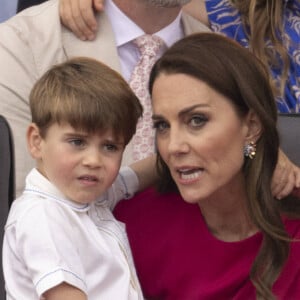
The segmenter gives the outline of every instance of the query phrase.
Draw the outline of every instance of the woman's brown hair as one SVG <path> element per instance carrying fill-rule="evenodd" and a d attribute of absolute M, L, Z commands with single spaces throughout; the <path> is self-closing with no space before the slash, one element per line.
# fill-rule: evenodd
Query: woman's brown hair
<path fill-rule="evenodd" d="M 274 97 L 269 80 L 268 73 L 261 62 L 249 51 L 230 39 L 213 33 L 200 33 L 186 37 L 172 46 L 158 61 L 152 70 L 150 77 L 149 88 L 151 93 L 155 80 L 162 74 L 183 74 L 191 76 L 204 82 L 230 100 L 238 115 L 242 118 L 251 110 L 258 116 L 262 126 L 262 133 L 257 143 L 257 154 L 253 160 L 245 159 L 243 170 L 246 181 L 248 213 L 253 223 L 263 233 L 263 242 L 260 250 L 252 266 L 250 277 L 256 289 L 258 299 L 273 299 L 272 287 L 282 268 L 288 256 L 290 240 L 281 219 L 281 211 L 271 192 L 271 179 L 278 159 L 279 139 L 276 127 L 277 113 Z M 165 190 L 175 186 L 167 166 L 158 153 L 157 167 L 161 176 L 161 181 Z"/>

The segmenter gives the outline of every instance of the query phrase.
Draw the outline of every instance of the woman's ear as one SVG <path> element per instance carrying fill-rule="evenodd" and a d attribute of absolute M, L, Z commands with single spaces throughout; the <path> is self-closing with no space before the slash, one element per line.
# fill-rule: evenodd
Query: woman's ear
<path fill-rule="evenodd" d="M 39 129 L 35 123 L 31 123 L 28 128 L 27 131 L 27 143 L 28 149 L 31 155 L 34 159 L 39 159 L 41 156 L 41 147 L 42 137 L 41 137 Z"/>
<path fill-rule="evenodd" d="M 261 122 L 256 113 L 255 113 L 251 110 L 250 110 L 246 118 L 247 127 L 246 140 L 247 141 L 256 143 L 260 137 L 262 132 L 262 127 Z"/>

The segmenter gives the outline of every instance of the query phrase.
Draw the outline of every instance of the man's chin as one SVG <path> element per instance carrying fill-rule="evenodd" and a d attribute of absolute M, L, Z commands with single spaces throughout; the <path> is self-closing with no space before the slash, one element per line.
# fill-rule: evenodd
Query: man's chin
<path fill-rule="evenodd" d="M 180 6 L 180 7 L 190 2 L 192 0 L 146 0 L 148 3 L 154 6 L 160 7 L 164 7 L 169 8 L 176 7 Z"/>

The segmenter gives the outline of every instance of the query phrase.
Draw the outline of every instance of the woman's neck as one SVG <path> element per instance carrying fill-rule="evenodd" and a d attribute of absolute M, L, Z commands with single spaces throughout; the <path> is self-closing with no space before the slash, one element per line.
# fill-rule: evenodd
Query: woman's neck
<path fill-rule="evenodd" d="M 216 196 L 212 198 L 201 201 L 199 203 L 200 208 L 209 230 L 214 236 L 220 240 L 228 242 L 240 241 L 249 237 L 256 233 L 258 230 L 250 219 L 246 203 L 246 195 L 242 195 L 245 193 L 229 193 L 228 195 L 224 195 L 224 193 L 219 193 L 220 197 Z"/>

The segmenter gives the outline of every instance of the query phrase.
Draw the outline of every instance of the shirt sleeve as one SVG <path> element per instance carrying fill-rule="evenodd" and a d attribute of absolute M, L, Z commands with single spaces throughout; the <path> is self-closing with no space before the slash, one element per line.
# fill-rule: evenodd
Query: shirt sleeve
<path fill-rule="evenodd" d="M 112 211 L 115 206 L 120 200 L 124 199 L 128 199 L 132 198 L 137 191 L 139 187 L 139 183 L 138 178 L 135 172 L 134 172 L 130 167 L 126 166 L 121 168 L 119 173 L 116 179 L 110 188 L 100 197 L 95 202 L 102 203 L 106 202 L 106 203 Z"/>
<path fill-rule="evenodd" d="M 86 277 L 79 251 L 76 246 L 77 245 L 76 230 L 73 229 L 77 224 L 74 215 L 75 212 L 69 210 L 59 205 L 52 205 L 48 201 L 43 199 L 40 204 L 34 206 L 20 217 L 16 226 L 16 248 L 19 256 L 23 261 L 28 273 L 34 284 L 37 294 L 41 297 L 44 292 L 64 282 L 76 287 L 87 294 L 87 288 L 85 280 Z"/>

